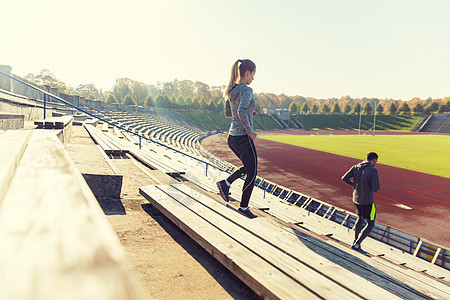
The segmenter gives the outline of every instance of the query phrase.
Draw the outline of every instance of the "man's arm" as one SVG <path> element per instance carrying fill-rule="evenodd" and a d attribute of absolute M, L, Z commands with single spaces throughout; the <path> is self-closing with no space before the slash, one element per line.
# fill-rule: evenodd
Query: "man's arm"
<path fill-rule="evenodd" d="M 372 175 L 371 185 L 374 192 L 377 192 L 380 188 L 380 184 L 377 169 L 374 169 L 374 171 Z"/>
<path fill-rule="evenodd" d="M 353 178 L 353 167 L 351 167 L 342 177 L 341 179 L 348 184 L 353 186 L 354 182 L 349 178 Z"/>

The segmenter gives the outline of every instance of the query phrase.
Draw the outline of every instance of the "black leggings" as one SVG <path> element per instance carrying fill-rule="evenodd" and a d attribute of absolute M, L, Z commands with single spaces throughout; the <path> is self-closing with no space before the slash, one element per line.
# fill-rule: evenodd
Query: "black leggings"
<path fill-rule="evenodd" d="M 257 156 L 253 140 L 247 135 L 241 136 L 236 136 L 228 135 L 228 144 L 230 148 L 242 162 L 243 166 L 238 169 L 227 178 L 227 181 L 231 184 L 237 179 L 245 175 L 246 175 L 245 183 L 244 183 L 241 202 L 241 207 L 247 207 L 250 199 L 256 177 L 257 171 Z"/>
<path fill-rule="evenodd" d="M 355 244 L 356 244 L 360 245 L 365 238 L 369 235 L 375 224 L 375 220 L 366 220 L 367 223 L 363 230 L 362 229 L 363 220 L 361 217 L 358 217 L 357 221 L 355 225 Z M 361 229 L 362 231 L 362 233 L 361 234 Z"/>

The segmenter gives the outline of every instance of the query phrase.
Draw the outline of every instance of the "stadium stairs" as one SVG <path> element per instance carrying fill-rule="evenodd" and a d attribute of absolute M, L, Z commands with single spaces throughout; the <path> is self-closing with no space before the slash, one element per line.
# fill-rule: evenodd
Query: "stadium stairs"
<path fill-rule="evenodd" d="M 443 133 L 450 134 L 450 117 L 446 114 L 432 114 L 427 120 L 421 127 L 418 132 L 426 132 Z"/>

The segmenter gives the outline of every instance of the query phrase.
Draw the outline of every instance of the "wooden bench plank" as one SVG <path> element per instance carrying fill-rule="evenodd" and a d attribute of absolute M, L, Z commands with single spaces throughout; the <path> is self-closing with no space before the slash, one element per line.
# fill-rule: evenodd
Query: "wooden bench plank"
<path fill-rule="evenodd" d="M 89 133 L 93 140 L 98 144 L 99 144 L 106 154 L 115 154 L 120 155 L 122 152 L 120 148 L 113 144 L 105 137 L 103 133 L 97 130 L 94 126 L 87 124 L 83 125 Z"/>
<path fill-rule="evenodd" d="M 158 169 L 164 172 L 169 175 L 174 175 L 176 176 L 185 173 L 185 166 L 181 166 L 180 164 L 173 160 L 165 156 L 160 152 L 166 150 L 162 148 L 162 147 L 156 150 L 151 150 L 147 143 L 140 149 L 130 141 L 122 140 L 115 140 L 118 144 L 129 149 L 129 153 L 146 165 L 153 169 Z"/>
<path fill-rule="evenodd" d="M 124 136 L 121 131 L 121 129 L 120 131 L 117 127 L 113 127 L 113 131 L 115 135 L 121 139 L 125 138 L 124 137 Z"/>
<path fill-rule="evenodd" d="M 125 257 L 119 241 L 88 186 L 60 142 L 51 131 L 35 131 L 32 135 L 0 208 L 0 299 L 129 299 L 142 298 L 136 279 L 125 264 Z"/>
<path fill-rule="evenodd" d="M 35 120 L 34 123 L 34 125 L 38 126 L 36 127 L 39 128 L 44 128 L 44 120 Z"/>
<path fill-rule="evenodd" d="M 54 119 L 54 128 L 57 129 L 62 129 L 64 128 L 72 122 L 73 122 L 74 117 L 71 115 L 69 116 L 64 116 L 57 118 Z"/>
<path fill-rule="evenodd" d="M 285 276 L 282 272 L 251 252 L 251 251 L 228 236 L 192 211 L 185 208 L 177 201 L 169 197 L 155 186 L 140 187 L 141 194 L 153 205 L 184 231 L 238 277 L 242 280 L 260 296 L 269 299 L 297 299 L 301 298 L 310 299 L 319 299 L 316 295 L 293 280 Z"/>
<path fill-rule="evenodd" d="M 8 130 L 1 134 L 0 135 L 0 158 L 1 156 L 0 165 L 0 203 L 1 203 L 15 172 L 15 171 L 24 152 L 31 134 L 31 131 L 17 130 Z"/>
<path fill-rule="evenodd" d="M 108 132 L 109 131 L 108 124 L 109 123 L 104 122 L 102 126 L 102 127 L 101 131 L 104 132 Z"/>
<path fill-rule="evenodd" d="M 211 224 L 220 224 L 216 226 L 228 235 L 254 252 L 254 253 L 284 272 L 288 276 L 299 282 L 321 295 L 327 298 L 357 298 L 361 297 L 358 293 L 339 283 L 327 276 L 323 276 L 324 265 L 320 264 L 320 273 L 309 265 L 297 259 L 294 259 L 292 254 L 287 255 L 285 249 L 281 249 L 270 243 L 258 234 L 255 234 L 255 229 L 259 228 L 264 232 L 267 228 L 256 222 L 261 220 L 250 220 L 225 207 L 217 202 L 183 185 L 175 185 L 171 186 L 157 186 L 172 197 L 196 213 L 200 215 Z M 355 280 L 360 280 L 363 284 L 368 282 L 343 269 L 342 269 L 352 280 L 344 276 L 343 282 L 355 282 Z M 338 265 L 332 265 L 332 274 L 336 277 L 341 276 Z M 371 294 L 377 294 L 377 287 L 369 283 L 368 287 L 374 289 Z M 378 287 L 381 291 L 381 295 L 393 295 Z M 304 252 L 297 248 L 294 252 L 304 256 Z M 177 190 L 181 188 L 184 192 Z"/>
<path fill-rule="evenodd" d="M 368 257 L 360 254 L 362 261 L 358 260 L 353 261 L 355 265 L 367 264 L 374 268 L 372 271 L 377 273 L 386 274 L 383 276 L 397 280 L 397 284 L 402 284 L 416 291 L 416 296 L 412 295 L 408 297 L 404 296 L 405 299 L 418 299 L 430 297 L 434 299 L 450 299 L 450 285 L 440 282 L 424 274 L 390 262 L 390 261 L 378 256 Z M 348 247 L 331 240 L 326 241 L 332 246 L 344 251 L 348 251 Z"/>
<path fill-rule="evenodd" d="M 66 116 L 48 118 L 43 120 L 35 120 L 33 124 L 37 126 L 37 128 L 54 129 L 62 129 L 67 126 L 71 121 L 72 123 L 74 118 L 71 114 Z"/>
<path fill-rule="evenodd" d="M 261 218 L 250 220 L 243 218 L 236 218 L 233 211 L 225 207 L 216 201 L 184 185 L 178 184 L 171 187 L 183 192 L 192 198 L 220 214 L 233 218 L 233 221 L 241 227 L 256 235 L 271 245 L 277 248 L 306 265 L 315 270 L 319 270 L 322 274 L 350 290 L 358 286 L 358 291 L 365 297 L 369 298 L 376 295 L 380 298 L 392 296 L 382 288 L 367 281 L 370 277 L 370 281 L 381 285 L 385 278 L 374 277 L 371 272 L 366 272 L 363 268 L 359 270 L 359 274 L 365 274 L 365 279 L 333 263 L 316 253 L 306 246 L 293 234 L 289 234 L 285 231 L 280 231 L 280 227 L 276 226 L 265 218 Z M 396 293 L 403 293 L 405 296 L 410 294 L 401 287 L 396 288 Z"/>

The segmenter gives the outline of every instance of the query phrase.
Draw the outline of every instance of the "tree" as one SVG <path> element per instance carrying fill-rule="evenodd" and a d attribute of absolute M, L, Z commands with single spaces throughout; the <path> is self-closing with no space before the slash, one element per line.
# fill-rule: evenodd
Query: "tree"
<path fill-rule="evenodd" d="M 360 114 L 361 110 L 361 105 L 358 101 L 353 107 L 352 111 L 353 111 L 354 114 Z"/>
<path fill-rule="evenodd" d="M 176 80 L 172 82 L 165 82 L 161 84 L 159 84 L 161 94 L 165 95 L 168 97 L 173 97 L 177 95 L 178 95 L 178 86 L 179 82 Z"/>
<path fill-rule="evenodd" d="M 289 111 L 292 113 L 297 113 L 298 111 L 298 107 L 296 103 L 294 102 L 292 102 L 289 106 Z"/>
<path fill-rule="evenodd" d="M 109 94 L 106 100 L 106 103 L 112 104 L 116 104 L 118 103 L 116 98 L 115 98 L 114 94 L 110 93 Z"/>
<path fill-rule="evenodd" d="M 396 115 L 397 109 L 397 108 L 394 102 L 391 102 L 390 107 L 389 105 L 388 111 L 390 115 Z"/>
<path fill-rule="evenodd" d="M 201 108 L 201 106 L 200 102 L 197 97 L 195 97 L 192 99 L 192 103 L 191 107 L 196 110 Z"/>
<path fill-rule="evenodd" d="M 93 100 L 96 99 L 101 99 L 100 93 L 99 92 L 95 86 L 94 84 L 81 84 L 75 89 L 76 93 L 86 98 L 87 99 Z"/>
<path fill-rule="evenodd" d="M 400 113 L 405 114 L 409 114 L 411 110 L 409 106 L 406 102 L 402 102 L 404 103 L 398 108 L 400 109 L 398 109 Z"/>
<path fill-rule="evenodd" d="M 221 112 L 225 111 L 224 110 L 224 106 L 225 107 L 224 103 L 221 99 L 217 104 L 216 107 L 216 111 Z M 255 109 L 256 111 L 256 108 Z"/>
<path fill-rule="evenodd" d="M 203 98 L 199 100 L 200 106 L 201 109 L 205 109 L 207 108 L 207 104 L 204 98 Z"/>
<path fill-rule="evenodd" d="M 413 108 L 413 110 L 414 114 L 418 115 L 422 115 L 424 113 L 424 109 L 421 103 L 416 103 Z"/>
<path fill-rule="evenodd" d="M 130 94 L 131 96 L 131 88 L 130 88 L 132 79 L 127 78 L 117 78 L 115 84 L 113 87 L 113 92 L 117 100 L 118 99 L 124 99 L 126 95 Z"/>
<path fill-rule="evenodd" d="M 370 103 L 368 102 L 366 102 L 363 108 L 363 114 L 368 115 L 372 114 L 372 107 Z"/>
<path fill-rule="evenodd" d="M 131 106 L 135 106 L 136 104 L 136 103 L 132 96 L 130 95 L 132 94 L 127 94 L 123 100 L 122 103 L 124 105 Z"/>
<path fill-rule="evenodd" d="M 306 102 L 302 105 L 301 110 L 301 112 L 304 113 L 308 113 L 309 111 L 309 107 L 307 103 Z"/>
<path fill-rule="evenodd" d="M 314 103 L 311 108 L 311 112 L 313 113 L 317 113 L 319 109 L 316 103 Z"/>
<path fill-rule="evenodd" d="M 444 103 L 446 104 L 441 105 L 441 108 L 440 106 L 439 112 L 446 113 L 450 112 L 450 100 L 449 100 Z"/>
<path fill-rule="evenodd" d="M 262 109 L 258 101 L 255 106 L 255 111 L 257 114 L 261 114 L 262 113 Z M 223 111 L 224 111 L 223 107 L 221 110 L 218 110 L 222 112 Z M 223 102 L 222 101 L 221 101 L 218 103 L 222 103 L 223 106 Z"/>
<path fill-rule="evenodd" d="M 283 99 L 279 102 L 281 102 L 281 108 L 289 108 L 291 104 L 292 102 L 293 104 L 293 100 L 283 94 L 279 97 L 279 98 Z"/>
<path fill-rule="evenodd" d="M 197 97 L 201 99 L 204 99 L 205 102 L 210 100 L 211 98 L 211 96 L 210 87 L 206 84 L 199 81 L 196 81 L 194 84 L 195 89 L 197 93 Z"/>
<path fill-rule="evenodd" d="M 349 103 L 346 103 L 343 109 L 343 112 L 347 114 L 348 114 L 350 113 L 352 109 Z"/>
<path fill-rule="evenodd" d="M 450 112 L 450 100 L 440 106 L 438 111 L 439 113 L 443 113 Z"/>
<path fill-rule="evenodd" d="M 57 79 L 54 74 L 47 69 L 42 69 L 39 74 L 31 74 L 31 73 L 25 76 L 25 79 L 34 83 L 38 85 L 49 85 L 49 86 L 58 88 L 59 92 L 68 93 L 69 89 L 65 83 Z"/>
<path fill-rule="evenodd" d="M 138 104 L 143 105 L 146 99 L 147 95 L 147 86 L 143 83 L 132 80 L 130 86 L 131 94 Z"/>
<path fill-rule="evenodd" d="M 380 115 L 383 114 L 384 108 L 382 104 L 378 104 L 376 108 L 377 115 L 378 114 Z"/>
<path fill-rule="evenodd" d="M 147 98 L 144 104 L 144 106 L 149 107 L 154 107 L 155 105 L 155 104 L 152 97 L 150 96 L 151 95 L 147 96 Z"/>
<path fill-rule="evenodd" d="M 321 112 L 327 114 L 331 111 L 330 110 L 329 106 L 325 103 L 324 103 L 321 108 Z"/>
<path fill-rule="evenodd" d="M 216 105 L 213 100 L 212 98 L 207 105 L 208 110 L 212 112 L 212 111 L 216 111 Z"/>
<path fill-rule="evenodd" d="M 431 114 L 437 112 L 439 108 L 439 106 L 437 102 L 433 101 L 434 102 L 428 103 L 430 104 L 425 107 L 425 111 L 427 114 Z"/>
<path fill-rule="evenodd" d="M 335 102 L 332 107 L 332 111 L 330 112 L 335 113 L 340 113 L 340 108 L 338 103 L 336 102 Z"/>
<path fill-rule="evenodd" d="M 177 103 L 178 107 L 183 108 L 186 106 L 185 99 L 180 95 L 176 100 L 176 105 Z"/>
<path fill-rule="evenodd" d="M 158 95 L 155 100 L 155 103 L 157 107 L 162 108 L 169 108 L 171 107 L 171 103 L 168 97 L 164 95 Z"/>

